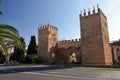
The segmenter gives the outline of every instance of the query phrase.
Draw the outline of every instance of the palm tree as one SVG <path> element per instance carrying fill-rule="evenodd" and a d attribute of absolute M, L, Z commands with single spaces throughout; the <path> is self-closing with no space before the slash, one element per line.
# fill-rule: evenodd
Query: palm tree
<path fill-rule="evenodd" d="M 9 55 L 8 50 L 10 46 L 15 46 L 21 48 L 23 47 L 21 47 L 22 45 L 20 39 L 19 34 L 17 30 L 17 29 L 14 28 L 14 27 L 4 24 L 0 24 L 0 46 L 2 49 L 4 53 L 3 54 L 5 55 L 6 61 L 9 61 L 10 53 Z M 8 45 L 9 43 L 9 46 Z"/>

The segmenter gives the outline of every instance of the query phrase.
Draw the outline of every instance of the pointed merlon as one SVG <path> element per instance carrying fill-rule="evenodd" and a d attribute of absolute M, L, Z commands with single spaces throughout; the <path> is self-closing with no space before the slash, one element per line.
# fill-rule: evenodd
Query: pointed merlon
<path fill-rule="evenodd" d="M 82 11 L 80 9 L 80 16 L 82 16 Z"/>
<path fill-rule="evenodd" d="M 84 16 L 86 16 L 86 12 L 84 8 Z"/>
<path fill-rule="evenodd" d="M 97 8 L 98 10 L 99 6 L 97 3 Z"/>
<path fill-rule="evenodd" d="M 50 27 L 50 25 L 49 20 L 47 26 Z"/>
<path fill-rule="evenodd" d="M 100 9 L 98 3 L 97 6 L 98 12 L 100 12 Z"/>
<path fill-rule="evenodd" d="M 93 6 L 93 15 L 95 12 L 95 6 Z"/>
<path fill-rule="evenodd" d="M 99 9 L 99 5 L 97 3 L 97 9 Z"/>
<path fill-rule="evenodd" d="M 42 24 L 39 24 L 40 28 L 41 30 L 43 26 L 42 25 Z"/>
<path fill-rule="evenodd" d="M 39 23 L 38 30 L 40 29 L 40 25 Z"/>
<path fill-rule="evenodd" d="M 85 9 L 84 8 L 84 13 L 86 13 Z"/>
<path fill-rule="evenodd" d="M 42 23 L 41 26 L 42 28 Z"/>
<path fill-rule="evenodd" d="M 81 15 L 82 13 L 82 11 L 80 10 Z"/>
<path fill-rule="evenodd" d="M 90 8 L 88 8 L 89 13 L 90 12 Z"/>
<path fill-rule="evenodd" d="M 93 6 L 93 10 L 95 10 L 95 6 Z"/>
<path fill-rule="evenodd" d="M 88 8 L 88 15 L 90 15 L 90 8 Z"/>
<path fill-rule="evenodd" d="M 39 26 L 40 27 L 41 27 L 40 23 Z"/>

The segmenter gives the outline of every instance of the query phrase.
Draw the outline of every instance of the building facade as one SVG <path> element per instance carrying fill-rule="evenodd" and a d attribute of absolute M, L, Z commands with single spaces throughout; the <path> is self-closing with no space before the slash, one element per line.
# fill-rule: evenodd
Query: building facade
<path fill-rule="evenodd" d="M 80 14 L 80 18 L 81 34 L 81 48 L 82 58 L 83 64 L 90 65 L 88 64 L 92 65 L 91 64 L 95 65 L 93 64 L 98 65 L 112 65 L 112 55 L 110 46 L 109 41 L 108 28 L 107 23 L 107 19 L 106 17 L 100 9 L 98 6 L 97 10 L 98 9 L 96 13 L 95 14 L 95 9 L 93 9 L 92 14 L 89 10 L 88 12 L 88 16 L 84 10 L 84 14 L 82 14 L 84 15 Z"/>
<path fill-rule="evenodd" d="M 38 53 L 40 56 L 41 61 L 46 63 L 50 63 L 52 60 L 51 56 L 52 56 L 53 51 L 58 41 L 58 33 L 57 28 L 49 24 L 45 25 L 40 25 L 42 26 L 38 28 Z"/>
<path fill-rule="evenodd" d="M 111 47 L 109 41 L 108 29 L 107 20 L 106 16 L 104 14 L 101 9 L 97 6 L 97 10 L 96 12 L 94 7 L 92 12 L 90 12 L 90 10 L 86 13 L 85 9 L 84 12 L 84 14 L 80 13 L 80 25 L 81 35 L 81 39 L 70 40 L 66 40 L 58 41 L 58 29 L 55 27 L 49 24 L 45 25 L 42 26 L 42 24 L 38 29 L 38 54 L 40 55 L 40 59 L 44 62 L 49 63 L 53 62 L 60 63 L 72 63 L 74 62 L 79 63 L 85 65 L 112 65 L 113 63 L 113 55 Z"/>

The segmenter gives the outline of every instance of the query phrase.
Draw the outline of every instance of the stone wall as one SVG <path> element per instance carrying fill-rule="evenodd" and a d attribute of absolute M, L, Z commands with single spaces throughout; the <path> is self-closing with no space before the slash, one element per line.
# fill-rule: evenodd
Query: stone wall
<path fill-rule="evenodd" d="M 58 33 L 57 28 L 49 24 L 45 25 L 41 25 L 38 29 L 38 53 L 40 56 L 41 61 L 43 62 L 50 63 L 51 60 L 52 62 L 51 54 L 56 45 L 56 44 L 58 41 Z"/>
<path fill-rule="evenodd" d="M 80 51 L 81 43 L 81 39 L 76 39 L 72 40 L 63 40 L 58 42 L 58 53 L 56 53 L 62 56 L 58 56 L 56 57 L 60 57 L 56 60 L 63 63 L 63 62 L 67 63 L 71 63 L 73 60 L 74 59 L 70 58 L 74 52 L 76 59 L 77 64 L 78 63 L 82 63 L 81 60 L 81 55 Z M 66 58 L 67 59 L 64 58 L 65 56 Z M 59 60 L 62 59 L 64 60 Z"/>
<path fill-rule="evenodd" d="M 91 14 L 90 9 L 86 15 L 86 13 L 85 9 L 83 14 L 82 15 L 82 11 L 80 15 L 81 39 L 70 40 L 66 40 L 58 41 L 58 29 L 55 27 L 49 24 L 45 25 L 42 26 L 42 24 L 38 29 L 38 54 L 40 55 L 40 59 L 44 62 L 50 63 L 51 62 L 54 60 L 56 61 L 54 62 L 63 63 L 70 63 L 75 59 L 72 59 L 73 54 L 75 56 L 78 63 L 82 63 L 84 65 L 112 65 L 112 57 L 111 48 L 109 42 L 109 37 L 108 30 L 107 19 L 106 17 L 98 6 L 97 7 L 97 13 L 94 8 Z M 55 52 L 53 51 L 56 51 L 55 55 L 55 59 L 54 59 L 50 56 Z"/>
<path fill-rule="evenodd" d="M 90 11 L 88 11 L 88 15 L 87 16 L 85 11 L 84 10 L 84 15 L 80 14 L 80 19 L 81 35 L 81 48 L 82 60 L 84 65 L 112 65 L 112 57 L 111 50 L 109 44 L 109 39 L 107 25 L 107 21 L 105 16 L 101 10 L 99 9 L 101 8 L 98 8 L 98 12 L 95 13 L 95 10 L 93 10 L 93 14 L 90 14 Z"/>
<path fill-rule="evenodd" d="M 111 45 L 112 49 L 113 59 L 115 65 L 117 63 L 120 62 L 120 46 L 118 45 Z"/>
<path fill-rule="evenodd" d="M 120 46 L 112 46 L 112 49 L 115 49 L 117 54 L 116 53 L 117 57 L 120 57 Z"/>
<path fill-rule="evenodd" d="M 58 41 L 58 48 L 65 48 L 66 49 L 70 47 L 76 47 L 76 48 L 80 46 L 81 44 L 81 39 L 74 39 L 70 40 L 66 40 Z"/>

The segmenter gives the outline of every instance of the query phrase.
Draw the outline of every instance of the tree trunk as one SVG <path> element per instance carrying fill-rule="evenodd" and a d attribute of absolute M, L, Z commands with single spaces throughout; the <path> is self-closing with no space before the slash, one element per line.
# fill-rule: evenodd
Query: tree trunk
<path fill-rule="evenodd" d="M 5 55 L 5 61 L 7 65 L 10 59 L 10 55 Z"/>

